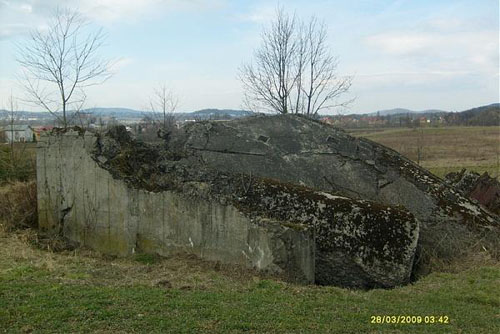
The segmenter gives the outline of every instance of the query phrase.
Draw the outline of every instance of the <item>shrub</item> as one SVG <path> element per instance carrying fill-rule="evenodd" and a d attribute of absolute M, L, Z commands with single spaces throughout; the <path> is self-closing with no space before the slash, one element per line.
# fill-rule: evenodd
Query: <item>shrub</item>
<path fill-rule="evenodd" d="M 0 222 L 6 230 L 12 231 L 17 229 L 36 228 L 38 219 L 37 214 L 37 205 L 36 182 L 33 181 L 29 182 L 16 182 L 0 188 Z"/>
<path fill-rule="evenodd" d="M 25 182 L 34 179 L 36 174 L 35 169 L 35 162 L 34 151 L 31 149 L 26 149 L 26 144 L 19 144 L 13 151 L 11 147 L 7 146 L 0 146 L 0 184 L 17 181 Z"/>

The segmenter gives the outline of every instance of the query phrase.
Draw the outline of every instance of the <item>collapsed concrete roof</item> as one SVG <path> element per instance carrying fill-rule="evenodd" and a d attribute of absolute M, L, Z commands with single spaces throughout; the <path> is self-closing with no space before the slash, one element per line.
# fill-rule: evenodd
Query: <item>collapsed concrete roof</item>
<path fill-rule="evenodd" d="M 393 150 L 364 138 L 356 138 L 335 127 L 300 116 L 287 115 L 253 117 L 227 122 L 200 122 L 187 125 L 169 144 L 171 149 L 190 153 L 186 159 L 190 164 L 207 166 L 215 170 L 240 173 L 269 178 L 300 185 L 352 198 L 371 200 L 388 205 L 404 206 L 422 223 L 420 245 L 438 256 L 448 257 L 459 256 L 470 246 L 476 243 L 470 236 L 471 231 L 484 242 L 483 246 L 493 253 L 497 253 L 496 240 L 500 223 L 499 217 L 486 211 L 477 204 L 434 175 Z"/>
<path fill-rule="evenodd" d="M 146 173 L 151 187 L 161 187 L 162 182 L 180 182 L 164 177 L 150 177 L 160 170 L 171 173 L 175 170 L 184 170 L 180 173 L 188 178 L 197 178 L 194 174 L 209 170 L 221 173 L 243 174 L 252 177 L 267 178 L 290 184 L 298 185 L 354 199 L 371 200 L 382 204 L 403 207 L 411 212 L 422 224 L 421 229 L 420 244 L 438 256 L 459 256 L 464 250 L 471 231 L 485 241 L 484 247 L 492 248 L 498 235 L 499 221 L 498 216 L 491 214 L 439 178 L 393 150 L 369 140 L 361 138 L 355 138 L 335 127 L 297 115 L 277 115 L 273 116 L 256 116 L 230 121 L 210 121 L 191 123 L 172 135 L 161 153 L 149 153 L 149 159 L 156 162 L 144 165 L 137 161 L 132 175 Z M 476 243 L 470 238 L 470 243 Z"/>
<path fill-rule="evenodd" d="M 412 212 L 422 222 L 454 221 L 483 226 L 499 224 L 493 217 L 434 175 L 393 150 L 364 138 L 355 138 L 332 126 L 303 117 L 290 115 L 252 117 L 228 122 L 200 122 L 187 125 L 181 134 L 176 136 L 170 145 L 173 150 L 188 152 L 192 163 L 205 165 L 216 170 L 248 174 L 275 179 L 356 198 L 366 199 L 393 205 L 402 205 Z"/>

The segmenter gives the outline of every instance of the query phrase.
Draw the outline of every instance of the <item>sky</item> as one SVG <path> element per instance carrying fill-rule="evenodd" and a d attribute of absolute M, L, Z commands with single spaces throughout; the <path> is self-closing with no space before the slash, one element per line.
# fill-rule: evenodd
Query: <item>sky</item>
<path fill-rule="evenodd" d="M 253 51 L 259 47 L 261 30 L 273 20 L 277 5 L 307 21 L 313 14 L 328 25 L 328 43 L 332 52 L 339 58 L 338 73 L 355 77 L 348 97 L 356 100 L 346 109 L 330 111 L 337 113 L 360 113 L 400 107 L 414 110 L 433 109 L 460 111 L 482 105 L 499 102 L 499 0 L 358 0 L 333 0 L 329 1 L 311 0 L 265 1 L 259 0 L 79 0 L 0 0 L 0 108 L 5 107 L 11 94 L 18 100 L 19 108 L 25 110 L 41 110 L 23 102 L 24 94 L 18 79 L 21 69 L 16 62 L 16 45 L 26 40 L 31 29 L 45 29 L 56 7 L 70 7 L 79 11 L 90 20 L 92 28 L 102 27 L 106 33 L 106 42 L 100 51 L 102 57 L 113 60 L 113 76 L 102 85 L 90 87 L 86 90 L 88 107 L 124 107 L 142 110 L 146 108 L 155 88 L 165 83 L 179 98 L 179 111 L 192 111 L 207 108 L 243 108 L 243 88 L 237 76 L 239 66 L 252 60 Z"/>

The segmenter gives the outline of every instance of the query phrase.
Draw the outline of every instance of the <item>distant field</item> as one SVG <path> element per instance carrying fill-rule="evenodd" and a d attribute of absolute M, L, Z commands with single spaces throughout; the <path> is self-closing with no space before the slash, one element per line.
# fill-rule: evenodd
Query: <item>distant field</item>
<path fill-rule="evenodd" d="M 264 278 L 248 272 L 240 273 L 192 258 L 175 257 L 163 259 L 142 255 L 132 259 L 113 259 L 85 250 L 54 253 L 35 248 L 26 241 L 33 237 L 29 232 L 9 234 L 0 232 L 0 332 L 11 333 L 332 333 L 464 333 L 486 334 L 498 333 L 500 329 L 498 289 L 500 267 L 481 260 L 470 264 L 470 269 L 456 273 L 434 273 L 409 286 L 387 290 L 358 291 L 333 287 L 303 286 Z M 372 316 L 420 316 L 420 324 L 381 324 Z"/>
<path fill-rule="evenodd" d="M 486 171 L 492 176 L 498 178 L 500 173 L 500 127 L 490 126 L 492 127 L 454 127 L 403 129 L 362 129 L 348 130 L 353 135 L 367 138 L 387 146 L 399 152 L 416 162 L 419 148 L 421 156 L 420 164 L 438 176 L 442 177 L 449 172 L 456 171 L 465 168 L 481 173 Z"/>

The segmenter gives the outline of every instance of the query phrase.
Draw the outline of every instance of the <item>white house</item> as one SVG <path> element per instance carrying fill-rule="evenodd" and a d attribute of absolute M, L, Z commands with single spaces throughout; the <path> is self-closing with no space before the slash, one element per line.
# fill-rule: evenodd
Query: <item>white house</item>
<path fill-rule="evenodd" d="M 32 128 L 28 125 L 10 125 L 3 127 L 3 131 L 4 131 L 7 142 L 28 142 L 33 141 L 33 132 Z"/>

